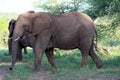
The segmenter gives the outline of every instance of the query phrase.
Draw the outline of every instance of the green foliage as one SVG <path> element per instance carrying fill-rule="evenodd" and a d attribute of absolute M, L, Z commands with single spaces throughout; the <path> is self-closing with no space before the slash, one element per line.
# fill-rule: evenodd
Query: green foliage
<path fill-rule="evenodd" d="M 5 20 L 3 21 L 9 22 L 10 20 L 14 18 L 15 20 L 17 18 L 18 14 L 16 13 L 2 13 L 1 11 L 0 15 L 0 19 Z"/>
<path fill-rule="evenodd" d="M 98 31 L 99 35 L 98 33 L 99 41 L 100 41 L 105 45 L 114 46 L 118 46 L 120 42 L 120 33 L 119 35 L 120 28 L 120 24 L 119 19 L 120 21 L 120 15 L 119 17 L 120 13 L 117 13 L 113 15 L 107 15 L 102 17 L 98 17 L 95 21 L 95 22 L 97 26 Z"/>
<path fill-rule="evenodd" d="M 82 0 L 70 0 L 72 1 L 66 0 L 61 0 L 63 1 L 55 0 L 47 0 L 49 1 L 44 0 L 43 1 L 37 2 L 35 5 L 35 7 L 39 8 L 43 8 L 42 9 L 47 11 L 48 12 L 56 14 L 61 14 L 66 12 L 77 11 L 81 10 L 82 9 L 83 11 L 82 7 L 83 9 L 82 4 L 85 2 Z"/>
<path fill-rule="evenodd" d="M 0 38 L 0 48 L 2 48 L 6 46 L 7 44 L 8 31 L 7 30 L 8 23 L 4 20 L 0 18 L 0 33 L 1 31 Z"/>
<path fill-rule="evenodd" d="M 119 5 L 120 7 L 120 1 L 118 0 L 70 0 L 72 1 L 66 0 L 61 0 L 63 1 L 55 0 L 49 0 L 45 1 L 47 0 L 43 0 L 38 2 L 37 2 L 33 5 L 36 5 L 34 6 L 38 8 L 42 8 L 42 9 L 47 11 L 48 12 L 52 13 L 59 14 L 66 12 L 77 11 L 83 11 L 88 14 L 94 19 L 100 16 L 103 16 L 108 14 L 112 14 L 120 11 Z"/>
<path fill-rule="evenodd" d="M 109 14 L 114 14 L 112 13 L 120 12 L 120 10 L 119 5 L 120 7 L 120 1 L 118 0 L 86 0 L 86 1 L 90 6 L 90 8 L 84 11 L 86 12 L 86 13 L 90 15 L 93 19 L 97 19 L 95 18 L 102 16 Z"/>
<path fill-rule="evenodd" d="M 8 51 L 7 51 L 4 49 L 0 49 L 0 61 L 4 61 L 7 62 L 11 61 L 11 56 L 8 55 Z"/>
<path fill-rule="evenodd" d="M 19 14 L 14 13 L 0 13 L 0 34 L 1 32 L 0 37 L 0 49 L 7 48 L 7 44 L 8 36 L 9 32 L 8 34 L 8 25 L 10 20 L 14 18 L 15 20 L 18 15 Z"/>
<path fill-rule="evenodd" d="M 6 21 L 0 18 L 0 30 L 2 31 L 7 29 L 7 25 L 8 25 Z"/>

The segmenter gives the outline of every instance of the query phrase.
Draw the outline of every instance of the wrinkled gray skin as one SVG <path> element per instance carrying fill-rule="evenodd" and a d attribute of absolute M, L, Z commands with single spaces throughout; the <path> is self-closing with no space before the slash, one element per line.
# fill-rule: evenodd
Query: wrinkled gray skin
<path fill-rule="evenodd" d="M 19 48 L 17 52 L 17 58 L 20 62 L 22 59 L 22 50 L 24 47 L 24 53 L 28 53 L 27 52 L 26 48 L 29 47 L 33 48 L 33 52 L 34 50 L 36 41 L 34 36 L 32 35 L 27 35 L 29 36 L 24 36 L 19 39 Z M 10 56 L 12 54 L 11 49 L 12 45 L 12 41 L 13 33 L 15 25 L 16 20 L 12 19 L 9 23 L 9 28 L 8 26 L 9 33 L 8 46 L 9 50 L 8 51 Z M 53 51 L 53 47 L 48 46 L 45 52 L 48 59 L 48 60 L 53 68 L 56 68 L 56 66 L 54 62 L 54 55 L 52 51 Z"/>
<path fill-rule="evenodd" d="M 80 66 L 81 67 L 82 67 L 87 64 L 87 60 L 88 54 L 92 58 L 98 68 L 101 68 L 103 64 L 100 58 L 95 54 L 94 49 L 94 35 L 96 31 L 95 26 L 93 22 L 90 17 L 83 13 L 77 12 L 73 12 L 65 13 L 61 15 L 56 15 L 44 12 L 39 12 L 35 13 L 24 13 L 18 16 L 13 34 L 12 47 L 12 65 L 10 69 L 12 69 L 16 61 L 17 55 L 17 51 L 19 48 L 19 42 L 22 37 L 32 35 L 35 37 L 36 41 L 34 51 L 35 55 L 34 62 L 34 67 L 35 71 L 39 71 L 40 69 L 40 65 L 42 58 L 43 53 L 45 52 L 48 46 L 52 46 L 54 48 L 58 48 L 66 50 L 72 49 L 76 49 L 77 48 L 81 51 L 82 55 L 82 60 Z M 53 49 L 50 51 L 48 51 L 48 54 L 53 53 Z M 52 62 L 54 62 L 53 60 Z"/>

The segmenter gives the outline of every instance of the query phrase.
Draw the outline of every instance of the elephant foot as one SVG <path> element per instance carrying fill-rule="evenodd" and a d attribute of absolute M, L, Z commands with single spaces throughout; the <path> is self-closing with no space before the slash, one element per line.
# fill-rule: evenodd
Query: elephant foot
<path fill-rule="evenodd" d="M 103 62 L 101 60 L 99 61 L 98 62 L 96 65 L 98 69 L 102 68 L 103 64 Z"/>
<path fill-rule="evenodd" d="M 57 68 L 51 68 L 52 73 L 55 74 L 56 74 L 57 70 L 58 72 Z"/>
<path fill-rule="evenodd" d="M 56 67 L 52 67 L 52 71 L 56 71 L 58 69 Z"/>
<path fill-rule="evenodd" d="M 87 65 L 85 64 L 80 64 L 80 66 L 78 67 L 82 68 Z"/>
<path fill-rule="evenodd" d="M 53 68 L 57 68 L 55 64 L 50 66 Z"/>
<path fill-rule="evenodd" d="M 52 67 L 52 70 L 56 70 L 58 68 L 56 67 Z"/>
<path fill-rule="evenodd" d="M 40 71 L 40 67 L 35 67 L 34 70 L 35 72 L 39 72 Z"/>
<path fill-rule="evenodd" d="M 41 70 L 39 69 L 34 69 L 35 72 L 39 72 Z"/>
<path fill-rule="evenodd" d="M 98 64 L 100 65 L 96 65 L 98 69 L 102 68 L 103 64 Z"/>

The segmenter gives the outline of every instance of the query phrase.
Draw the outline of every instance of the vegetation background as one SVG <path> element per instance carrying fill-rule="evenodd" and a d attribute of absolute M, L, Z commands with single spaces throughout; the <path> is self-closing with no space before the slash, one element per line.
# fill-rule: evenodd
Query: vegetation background
<path fill-rule="evenodd" d="M 46 56 L 43 57 L 42 66 L 42 70 L 38 73 L 32 73 L 32 72 L 34 57 L 31 49 L 28 50 L 28 54 L 26 55 L 23 54 L 24 58 L 22 62 L 18 62 L 17 66 L 16 66 L 14 71 L 10 72 L 8 69 L 10 65 L 11 58 L 8 54 L 7 42 L 8 38 L 8 26 L 9 22 L 12 18 L 16 19 L 19 14 L 17 13 L 0 13 L 0 62 L 0 72 L 2 68 L 3 69 L 4 79 L 7 80 L 120 80 L 120 1 L 118 0 L 60 0 L 40 0 L 42 1 L 34 2 L 33 4 L 35 8 L 41 9 L 48 12 L 53 13 L 58 15 L 63 13 L 68 12 L 76 11 L 83 12 L 89 15 L 94 21 L 96 25 L 98 33 L 98 44 L 99 52 L 96 52 L 102 59 L 104 63 L 104 67 L 98 71 L 90 57 L 88 60 L 88 65 L 85 67 L 81 69 L 77 68 L 80 64 L 81 56 L 80 52 L 76 49 L 68 52 L 66 51 L 57 49 L 55 56 L 56 63 L 58 68 L 56 69 L 58 70 L 52 70 L 50 65 L 47 61 Z"/>

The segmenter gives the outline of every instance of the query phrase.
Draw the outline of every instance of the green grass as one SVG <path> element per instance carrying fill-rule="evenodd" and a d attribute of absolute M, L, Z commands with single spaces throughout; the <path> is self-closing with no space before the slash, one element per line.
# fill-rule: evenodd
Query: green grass
<path fill-rule="evenodd" d="M 63 50 L 58 50 L 55 55 L 55 59 L 57 67 L 57 69 L 52 69 L 50 65 L 47 60 L 46 56 L 44 54 L 43 57 L 41 67 L 41 71 L 38 73 L 34 72 L 33 70 L 34 60 L 34 56 L 32 52 L 32 50 L 29 50 L 27 55 L 25 54 L 23 54 L 23 61 L 21 63 L 23 64 L 15 65 L 13 72 L 8 70 L 10 66 L 11 65 L 0 65 L 0 68 L 4 69 L 8 71 L 5 75 L 5 80 L 38 80 L 42 79 L 39 77 L 44 77 L 48 80 L 81 80 L 87 80 L 89 78 L 93 79 L 97 78 L 101 78 L 102 76 L 102 80 L 105 76 L 105 80 L 110 78 L 114 78 L 115 80 L 120 79 L 120 51 L 119 54 L 117 50 L 116 53 L 113 48 L 110 49 L 114 51 L 109 55 L 108 55 L 101 53 L 97 53 L 98 57 L 99 55 L 102 60 L 103 60 L 104 64 L 103 68 L 101 69 L 97 69 L 94 63 L 90 57 L 88 59 L 88 63 L 85 67 L 81 68 L 79 68 L 80 63 L 81 59 L 81 56 L 80 51 L 76 50 L 74 50 L 70 53 L 72 54 L 67 54 L 67 52 Z M 11 57 L 7 54 L 7 50 L 0 50 L 0 62 L 11 62 Z"/>
<path fill-rule="evenodd" d="M 18 79 L 23 80 L 27 80 L 27 76 L 28 77 L 31 72 L 32 74 L 32 71 L 30 67 L 28 66 L 30 65 L 17 65 L 14 69 L 13 71 L 9 71 L 5 76 L 5 80 L 12 80 L 16 79 L 20 80 Z"/>

